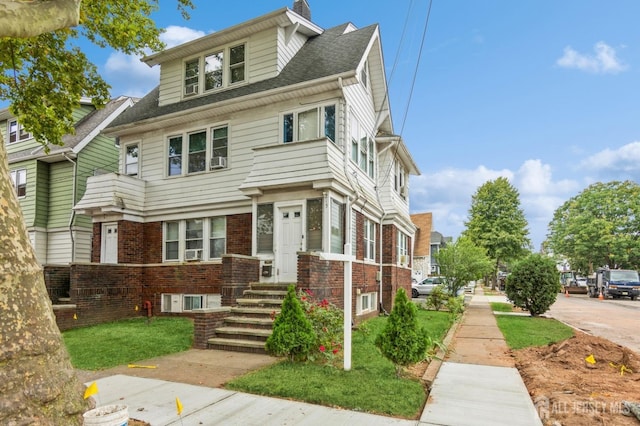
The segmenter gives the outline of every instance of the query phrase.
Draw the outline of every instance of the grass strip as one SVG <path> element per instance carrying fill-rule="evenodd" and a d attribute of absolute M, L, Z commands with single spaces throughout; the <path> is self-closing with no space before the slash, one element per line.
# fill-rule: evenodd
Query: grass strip
<path fill-rule="evenodd" d="M 186 318 L 166 318 L 158 317 L 149 322 L 143 317 L 69 330 L 62 333 L 65 344 L 70 355 L 72 365 L 76 368 L 87 370 L 99 370 L 155 357 L 183 351 L 191 348 L 193 337 L 193 324 L 191 320 Z"/>
<path fill-rule="evenodd" d="M 316 404 L 341 407 L 346 409 L 407 418 L 416 418 L 420 413 L 426 400 L 426 392 L 421 382 L 415 377 L 396 378 L 394 365 L 380 354 L 374 343 L 376 337 L 382 330 L 388 317 L 378 317 L 367 321 L 366 332 L 358 330 L 352 334 L 352 367 L 350 371 L 344 371 L 341 364 L 337 367 L 308 363 L 293 363 L 285 361 L 248 374 L 229 382 L 224 386 L 228 389 L 268 396 L 293 399 Z M 418 322 L 427 328 L 430 336 L 435 340 L 442 341 L 453 322 L 450 313 L 418 310 Z"/>
<path fill-rule="evenodd" d="M 513 311 L 513 307 L 510 303 L 500 302 L 490 302 L 490 304 L 492 311 L 497 312 L 511 312 Z"/>
<path fill-rule="evenodd" d="M 568 339 L 575 334 L 572 328 L 554 319 L 538 317 L 512 316 L 510 315 L 496 315 L 497 324 L 504 336 L 507 344 L 511 349 L 520 349 L 533 346 L 542 346 Z"/>

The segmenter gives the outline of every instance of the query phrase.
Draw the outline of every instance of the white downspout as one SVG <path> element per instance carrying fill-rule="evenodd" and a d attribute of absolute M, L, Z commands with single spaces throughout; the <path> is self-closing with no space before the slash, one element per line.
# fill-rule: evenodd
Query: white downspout
<path fill-rule="evenodd" d="M 71 242 L 71 263 L 75 262 L 75 242 L 73 230 L 73 225 L 76 213 L 74 209 L 76 202 L 76 192 L 77 166 L 77 162 L 67 156 L 66 153 L 62 153 L 64 158 L 69 161 L 73 164 L 72 183 L 72 204 L 71 213 L 68 226 Z"/>

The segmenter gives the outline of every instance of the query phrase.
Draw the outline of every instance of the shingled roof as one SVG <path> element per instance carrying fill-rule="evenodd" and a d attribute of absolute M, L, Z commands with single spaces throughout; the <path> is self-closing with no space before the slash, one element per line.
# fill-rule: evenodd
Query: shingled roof
<path fill-rule="evenodd" d="M 161 106 L 158 105 L 159 87 L 154 89 L 135 105 L 115 119 L 108 128 L 116 127 L 133 123 L 143 120 L 155 118 L 229 100 L 257 94 L 262 92 L 344 73 L 350 71 L 355 71 L 361 60 L 377 28 L 377 24 L 353 31 L 348 31 L 352 26 L 349 22 L 339 26 L 326 30 L 320 35 L 310 38 L 284 68 L 278 76 L 252 84 L 241 86 L 236 88 Z"/>

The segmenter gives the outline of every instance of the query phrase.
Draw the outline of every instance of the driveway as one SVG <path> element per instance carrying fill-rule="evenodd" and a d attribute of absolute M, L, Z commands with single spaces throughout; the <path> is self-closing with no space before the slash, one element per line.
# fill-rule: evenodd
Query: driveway
<path fill-rule="evenodd" d="M 557 299 L 545 316 L 550 316 L 585 332 L 604 338 L 640 353 L 640 334 L 639 330 L 640 320 L 640 300 L 632 301 L 628 299 L 614 299 L 601 300 L 583 295 L 571 295 L 567 297 L 560 293 Z"/>

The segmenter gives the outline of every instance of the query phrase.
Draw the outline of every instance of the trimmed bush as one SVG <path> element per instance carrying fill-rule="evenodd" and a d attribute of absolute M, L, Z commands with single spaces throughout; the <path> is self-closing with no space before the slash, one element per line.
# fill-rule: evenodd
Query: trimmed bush
<path fill-rule="evenodd" d="M 555 263 L 551 258 L 537 254 L 531 254 L 516 264 L 513 268 L 511 273 L 507 278 L 505 291 L 508 298 L 515 306 L 527 310 L 531 316 L 537 316 L 546 312 L 555 301 L 558 294 L 561 290 Z"/>
<path fill-rule="evenodd" d="M 396 368 L 396 376 L 400 376 L 402 367 L 417 363 L 425 358 L 429 339 L 426 331 L 423 327 L 419 327 L 417 316 L 417 308 L 413 302 L 408 299 L 404 289 L 399 289 L 394 300 L 394 305 L 384 329 L 376 338 L 375 343 L 381 352 L 383 356 L 395 364 Z"/>
<path fill-rule="evenodd" d="M 316 341 L 317 337 L 313 329 L 311 322 L 307 319 L 300 302 L 296 296 L 295 285 L 290 285 L 286 296 L 283 302 L 280 314 L 276 316 L 273 327 L 273 331 L 267 340 L 265 345 L 266 351 L 270 354 L 277 356 L 286 356 L 292 361 L 305 361 L 307 358 Z"/>

